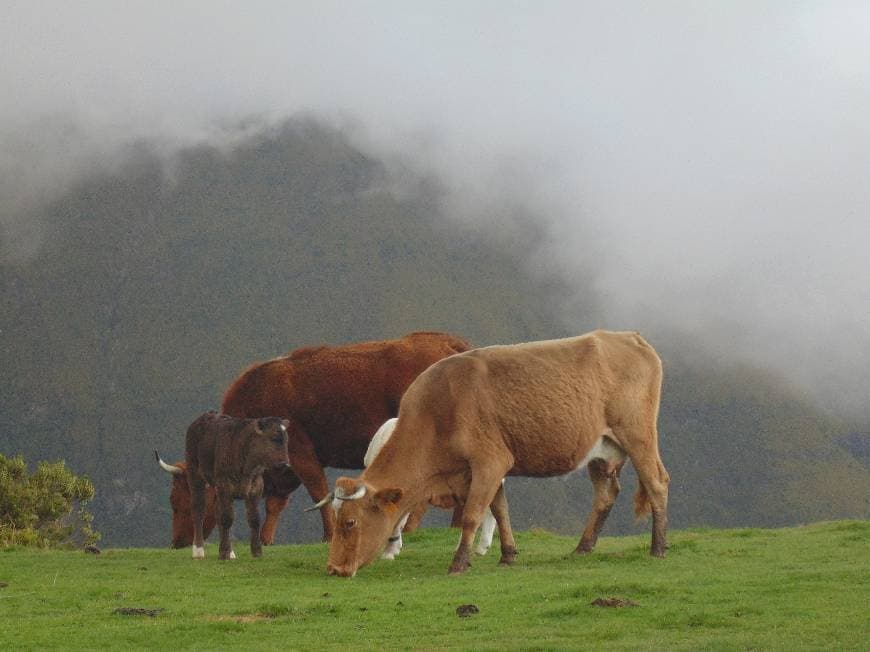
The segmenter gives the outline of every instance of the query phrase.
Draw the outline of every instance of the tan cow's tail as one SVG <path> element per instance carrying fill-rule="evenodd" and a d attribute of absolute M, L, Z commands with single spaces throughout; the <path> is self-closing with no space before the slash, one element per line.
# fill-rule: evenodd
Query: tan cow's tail
<path fill-rule="evenodd" d="M 652 510 L 647 489 L 642 481 L 638 478 L 638 487 L 634 499 L 634 508 L 636 519 L 641 520 L 650 515 Z M 665 484 L 669 483 L 669 475 L 661 461 L 657 460 L 660 481 Z"/>
<path fill-rule="evenodd" d="M 651 507 L 648 494 L 645 486 L 642 482 L 638 481 L 638 487 L 634 499 L 634 508 L 636 519 L 641 520 L 647 517 L 651 512 Z"/>

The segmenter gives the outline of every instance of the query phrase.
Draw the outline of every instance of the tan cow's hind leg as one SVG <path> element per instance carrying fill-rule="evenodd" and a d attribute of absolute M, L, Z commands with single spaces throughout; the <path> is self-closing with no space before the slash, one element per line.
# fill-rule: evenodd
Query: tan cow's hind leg
<path fill-rule="evenodd" d="M 650 554 L 655 557 L 664 557 L 667 549 L 666 534 L 669 475 L 659 456 L 656 433 L 654 428 L 650 436 L 634 439 L 641 444 L 629 447 L 628 453 L 638 475 L 638 489 L 635 499 L 635 513 L 640 518 L 647 512 L 652 512 L 652 532 Z"/>
<path fill-rule="evenodd" d="M 618 479 L 618 469 L 613 469 L 608 472 L 609 467 L 607 461 L 600 459 L 594 459 L 588 463 L 587 468 L 594 490 L 593 506 L 579 543 L 574 552 L 578 554 L 583 554 L 591 552 L 595 546 L 600 532 L 620 491 L 620 487 Z"/>

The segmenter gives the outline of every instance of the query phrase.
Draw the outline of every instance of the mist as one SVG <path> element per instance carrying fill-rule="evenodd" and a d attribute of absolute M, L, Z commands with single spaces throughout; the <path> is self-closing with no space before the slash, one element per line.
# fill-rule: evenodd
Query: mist
<path fill-rule="evenodd" d="M 41 239 L 50 228 L 39 207 L 81 176 L 113 166 L 136 141 L 154 142 L 168 157 L 186 145 L 230 139 L 251 124 L 267 124 L 301 112 L 342 127 L 364 148 L 394 163 L 394 179 L 409 168 L 441 179 L 450 217 L 486 235 L 522 213 L 543 229 L 543 239 L 529 244 L 528 269 L 598 290 L 601 302 L 600 326 L 700 340 L 713 356 L 779 370 L 834 412 L 865 417 L 870 341 L 870 183 L 870 39 L 870 8 L 863 2 L 671 3 L 454 2 L 422 7 L 398 2 L 224 3 L 50 3 L 6 2 L 0 10 L 0 84 L 5 96 L 0 108 L 0 264 L 24 264 L 39 256 Z M 576 297 L 564 296 L 565 323 L 581 322 Z"/>

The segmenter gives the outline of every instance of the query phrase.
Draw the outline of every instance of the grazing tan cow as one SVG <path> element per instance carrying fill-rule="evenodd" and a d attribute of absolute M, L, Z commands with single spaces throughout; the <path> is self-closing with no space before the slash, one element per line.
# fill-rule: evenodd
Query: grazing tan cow
<path fill-rule="evenodd" d="M 651 555 L 661 557 L 666 551 L 667 501 L 669 477 L 659 455 L 657 427 L 662 375 L 661 361 L 652 347 L 636 332 L 597 331 L 573 338 L 477 349 L 442 360 L 422 373 L 403 396 L 395 432 L 360 478 L 340 477 L 329 497 L 336 509 L 337 529 L 329 549 L 328 573 L 350 577 L 373 560 L 400 518 L 414 505 L 443 496 L 464 503 L 461 540 L 448 571 L 461 574 L 469 565 L 469 548 L 488 504 L 498 523 L 503 564 L 511 564 L 517 556 L 501 480 L 506 475 L 544 477 L 561 475 L 585 466 L 589 471 L 595 493 L 593 508 L 575 553 L 591 552 L 619 490 L 617 475 L 627 456 L 632 462 L 640 479 L 634 507 L 638 516 L 653 512 Z"/>

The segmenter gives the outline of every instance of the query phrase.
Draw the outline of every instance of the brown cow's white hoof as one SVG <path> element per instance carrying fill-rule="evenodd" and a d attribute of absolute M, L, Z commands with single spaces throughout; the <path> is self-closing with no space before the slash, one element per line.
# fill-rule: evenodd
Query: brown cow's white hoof
<path fill-rule="evenodd" d="M 236 559 L 236 556 L 234 551 L 230 551 L 229 558 L 230 560 Z"/>
<path fill-rule="evenodd" d="M 199 547 L 193 544 L 192 549 L 192 559 L 204 559 L 205 555 L 204 547 Z"/>

